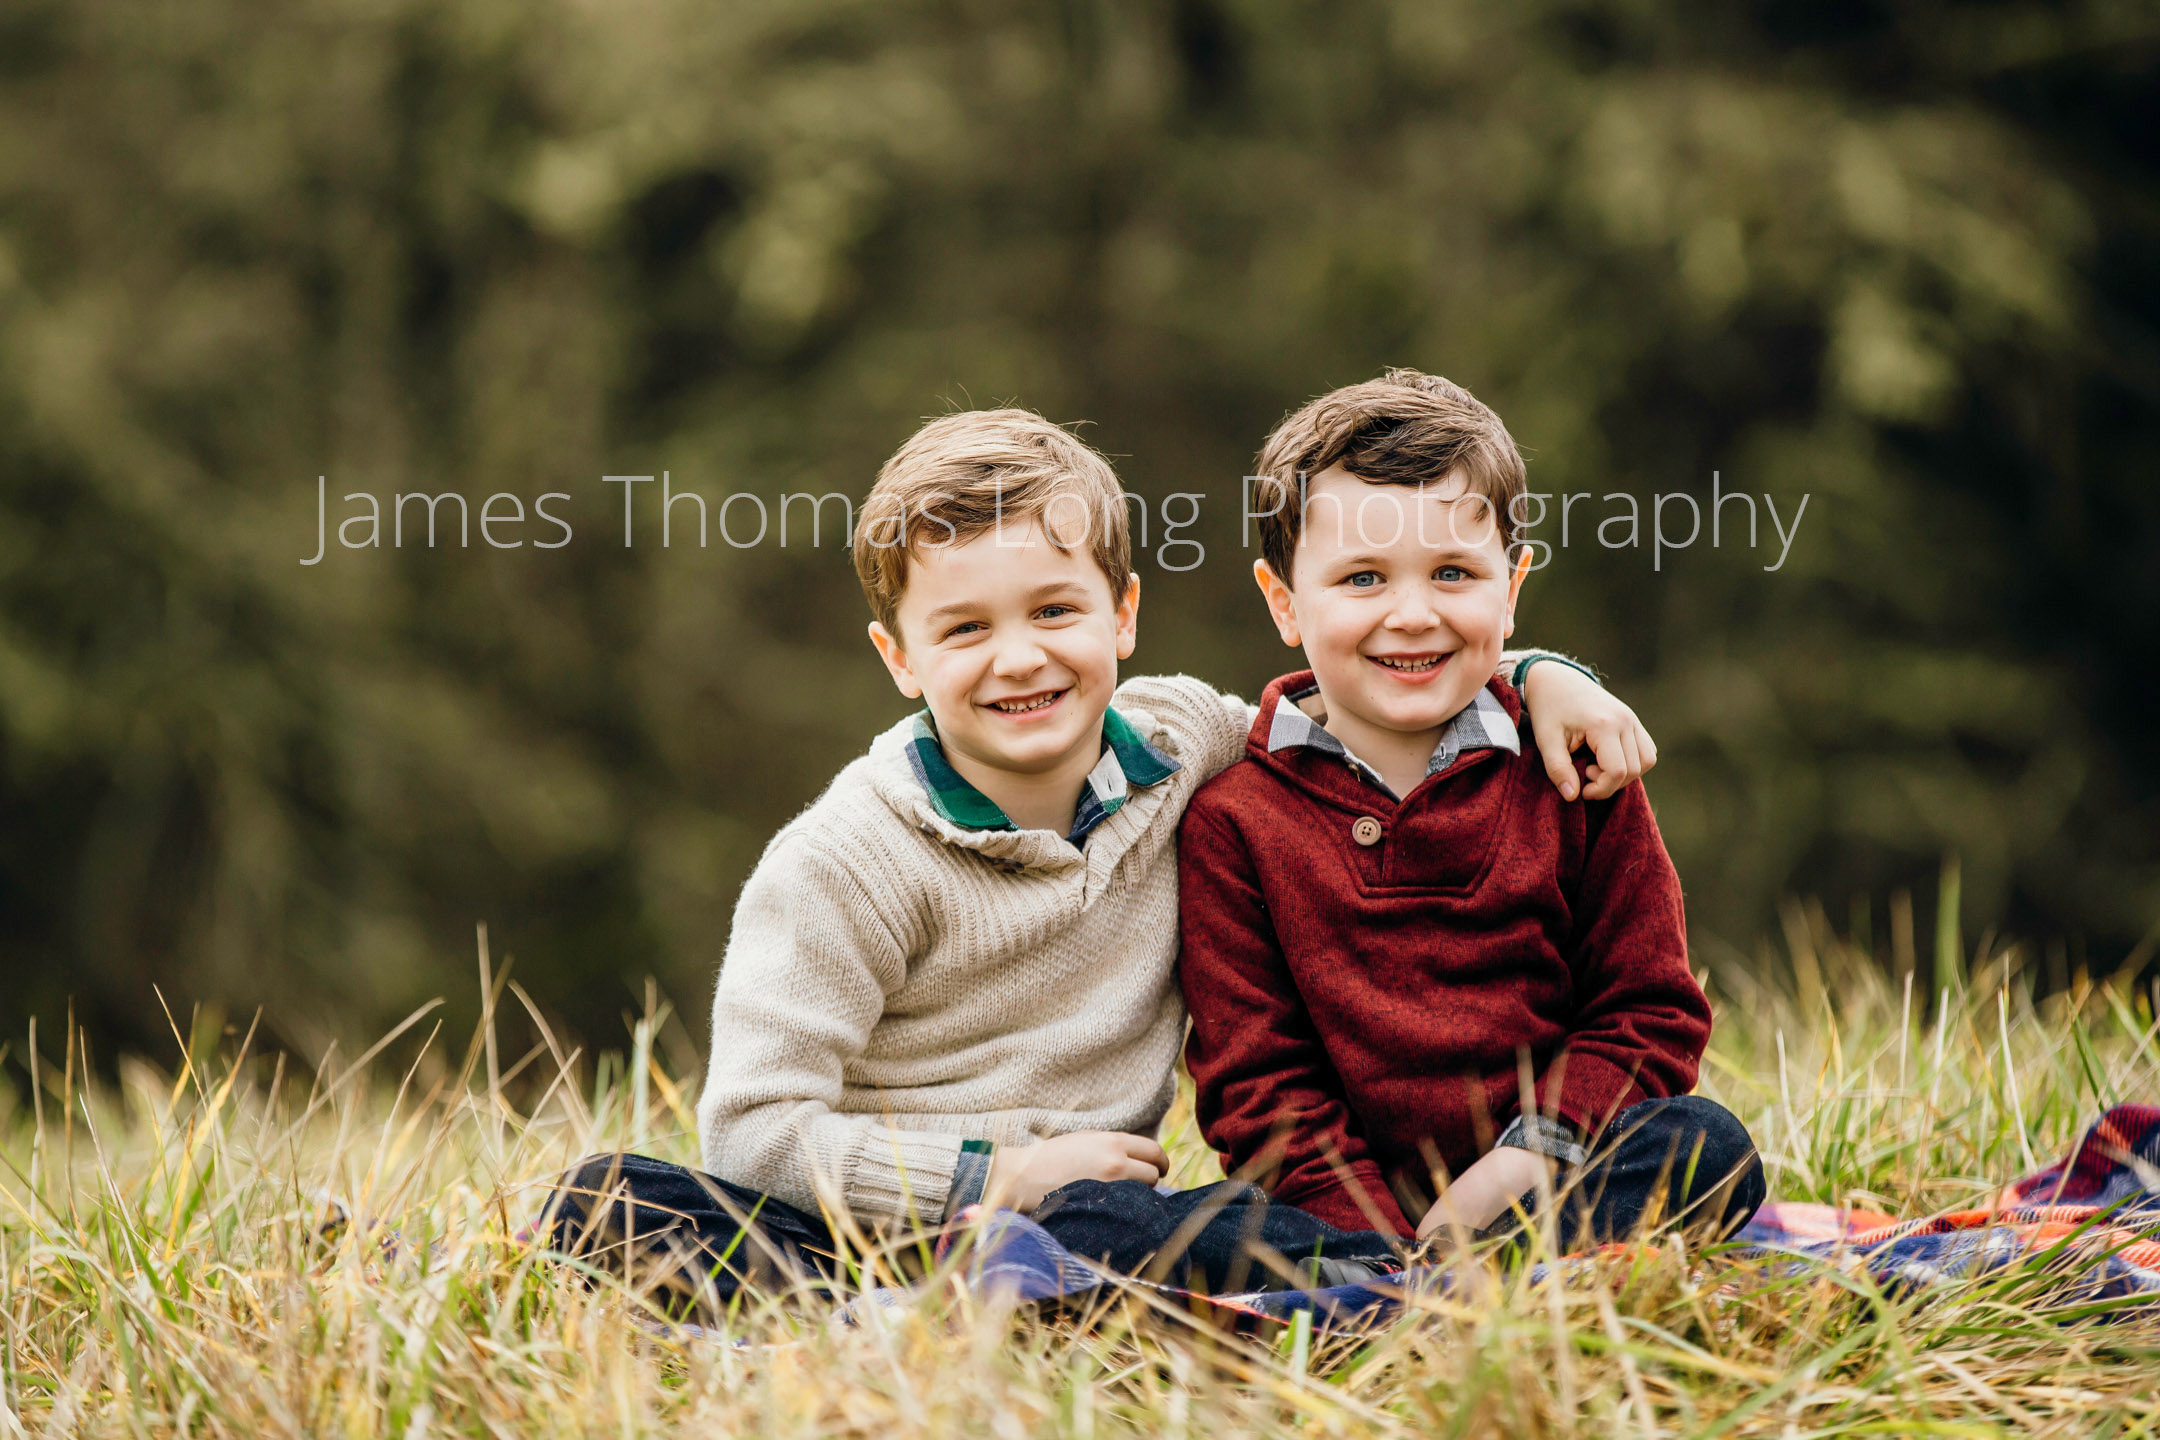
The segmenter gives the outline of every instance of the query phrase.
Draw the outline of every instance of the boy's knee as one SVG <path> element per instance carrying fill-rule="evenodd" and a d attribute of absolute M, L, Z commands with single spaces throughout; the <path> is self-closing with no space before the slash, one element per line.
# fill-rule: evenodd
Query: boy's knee
<path fill-rule="evenodd" d="M 1167 1240 L 1173 1226 L 1162 1197 L 1151 1186 L 1136 1180 L 1105 1181 L 1080 1179 L 1049 1193 L 1035 1209 L 1031 1217 L 1072 1254 L 1129 1272 L 1155 1254 Z"/>
<path fill-rule="evenodd" d="M 563 1174 L 557 1186 L 559 1192 L 591 1203 L 610 1191 L 622 1188 L 626 1171 L 626 1162 L 634 1158 L 621 1154 L 597 1154 L 580 1161 Z"/>
<path fill-rule="evenodd" d="M 1674 1098 L 1667 1103 L 1690 1150 L 1699 1146 L 1698 1172 L 1717 1178 L 1734 1173 L 1757 1158 L 1752 1138 L 1742 1122 L 1721 1104 L 1699 1096 L 1689 1095 Z"/>
<path fill-rule="evenodd" d="M 625 1161 L 631 1158 L 620 1154 L 599 1154 L 580 1161 L 561 1176 L 549 1201 L 553 1209 L 553 1233 L 557 1247 L 572 1252 L 601 1240 L 600 1232 L 608 1228 L 615 1202 L 628 1196 Z"/>
<path fill-rule="evenodd" d="M 550 1202 L 554 1209 L 553 1233 L 558 1247 L 571 1253 L 632 1239 L 652 1239 L 684 1230 L 697 1231 L 725 1205 L 727 1186 L 677 1165 L 632 1153 L 590 1155 L 563 1173 Z"/>
<path fill-rule="evenodd" d="M 1763 1202 L 1767 1192 L 1760 1158 L 1745 1125 L 1721 1104 L 1700 1096 L 1686 1095 L 1652 1103 L 1659 1107 L 1654 1124 L 1671 1145 L 1676 1163 L 1688 1177 L 1685 1200 L 1698 1206 L 1706 1201 L 1716 1205 L 1721 1220 L 1730 1227 L 1744 1222 Z"/>
<path fill-rule="evenodd" d="M 1047 1194 L 1032 1213 L 1038 1224 L 1060 1215 L 1068 1225 L 1086 1220 L 1125 1226 L 1137 1231 L 1151 1231 L 1163 1224 L 1167 1214 L 1164 1197 L 1150 1185 L 1137 1180 L 1106 1181 L 1087 1179 L 1070 1182 Z"/>

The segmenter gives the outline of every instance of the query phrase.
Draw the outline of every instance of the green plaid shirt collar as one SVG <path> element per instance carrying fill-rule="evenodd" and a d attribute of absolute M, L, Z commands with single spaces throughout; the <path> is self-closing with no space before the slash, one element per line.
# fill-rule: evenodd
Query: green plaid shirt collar
<path fill-rule="evenodd" d="M 1144 739 L 1113 706 L 1104 712 L 1102 756 L 1083 786 L 1068 842 L 1078 848 L 1093 829 L 1126 804 L 1132 786 L 1149 787 L 1178 772 L 1181 765 Z M 906 750 L 910 764 L 936 813 L 962 830 L 1013 831 L 1018 828 L 996 803 L 963 778 L 947 761 L 928 709 L 916 714 Z"/>

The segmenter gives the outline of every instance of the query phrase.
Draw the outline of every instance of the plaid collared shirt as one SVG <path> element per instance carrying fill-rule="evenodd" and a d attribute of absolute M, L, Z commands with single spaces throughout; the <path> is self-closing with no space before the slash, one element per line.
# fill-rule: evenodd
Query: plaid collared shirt
<path fill-rule="evenodd" d="M 1425 770 L 1428 777 L 1452 765 L 1463 752 L 1480 748 L 1497 748 L 1520 755 L 1521 743 L 1517 728 L 1498 698 L 1487 688 L 1480 688 L 1472 701 L 1447 723 Z M 1283 694 L 1274 711 L 1267 746 L 1270 753 L 1299 746 L 1341 758 L 1354 773 L 1392 796 L 1394 792 L 1374 768 L 1351 753 L 1345 745 L 1302 708 L 1300 702 L 1318 695 L 1317 685 L 1294 693 Z"/>
<path fill-rule="evenodd" d="M 1113 706 L 1104 712 L 1102 756 L 1084 783 L 1067 842 L 1081 847 L 1090 832 L 1124 805 L 1133 786 L 1149 787 L 1178 772 L 1180 764 L 1149 743 Z M 1019 829 L 997 804 L 961 776 L 948 762 L 927 708 L 914 718 L 914 733 L 906 748 L 910 763 L 937 814 L 962 829 L 1004 831 Z"/>

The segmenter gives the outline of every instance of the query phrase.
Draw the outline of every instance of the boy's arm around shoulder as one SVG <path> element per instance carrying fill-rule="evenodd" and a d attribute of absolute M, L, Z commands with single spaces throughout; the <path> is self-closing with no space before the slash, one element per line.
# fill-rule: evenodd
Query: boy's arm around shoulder
<path fill-rule="evenodd" d="M 1682 889 L 1641 786 L 1636 784 L 1607 800 L 1583 802 L 1585 833 L 1581 870 L 1572 891 L 1573 930 L 1567 949 L 1578 1009 L 1567 1042 L 1536 1086 L 1541 1108 L 1566 1120 L 1585 1134 L 1593 1134 L 1620 1109 L 1643 1099 L 1683 1095 L 1692 1089 L 1711 1028 L 1710 1007 L 1688 964 Z"/>
<path fill-rule="evenodd" d="M 815 1214 L 821 1197 L 838 1200 L 863 1220 L 937 1220 L 944 1214 L 962 1144 L 958 1136 L 892 1129 L 866 1114 L 838 1113 L 845 1063 L 862 1053 L 885 1008 L 888 993 L 905 977 L 908 942 L 895 928 L 894 902 L 874 896 L 853 867 L 819 843 L 815 809 L 769 846 L 741 893 L 715 996 L 708 1077 L 698 1109 L 704 1166 L 718 1176 Z"/>
<path fill-rule="evenodd" d="M 1192 770 L 1192 785 L 1203 783 L 1242 758 L 1256 711 L 1252 705 L 1199 679 L 1183 675 L 1133 677 L 1119 686 L 1113 703 L 1122 711 L 1143 711 L 1167 727 L 1174 738 L 1174 758 Z"/>
<path fill-rule="evenodd" d="M 1218 793 L 1203 792 L 1188 809 L 1180 831 L 1180 980 L 1192 1022 L 1186 1059 L 1196 1087 L 1196 1114 L 1207 1142 L 1224 1155 L 1225 1169 L 1277 1173 L 1272 1196 L 1345 1230 L 1389 1229 L 1407 1237 L 1411 1232 L 1351 1112 L 1279 944 L 1249 851 Z"/>

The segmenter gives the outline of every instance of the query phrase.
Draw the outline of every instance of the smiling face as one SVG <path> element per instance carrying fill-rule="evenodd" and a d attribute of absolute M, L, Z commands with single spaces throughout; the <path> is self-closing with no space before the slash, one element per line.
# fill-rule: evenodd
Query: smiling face
<path fill-rule="evenodd" d="M 1117 663 L 1134 651 L 1139 581 L 1131 576 L 1122 595 L 1113 595 L 1106 576 L 1082 545 L 1060 548 L 1047 540 L 1039 523 L 976 535 L 962 542 L 921 546 L 909 557 L 906 587 L 896 608 L 896 633 L 873 623 L 871 636 L 901 692 L 926 700 L 948 759 L 960 774 L 996 800 L 1004 777 L 1084 778 L 1100 756 L 1102 720 L 1117 683 Z"/>
<path fill-rule="evenodd" d="M 1370 484 L 1337 465 L 1310 478 L 1290 577 L 1278 577 L 1263 559 L 1254 570 L 1285 644 L 1302 645 L 1327 709 L 1327 727 L 1354 752 L 1384 766 L 1384 756 L 1437 742 L 1439 730 L 1468 704 L 1493 675 L 1504 641 L 1511 633 L 1523 570 L 1511 567 L 1491 506 L 1453 476 L 1423 487 Z"/>

